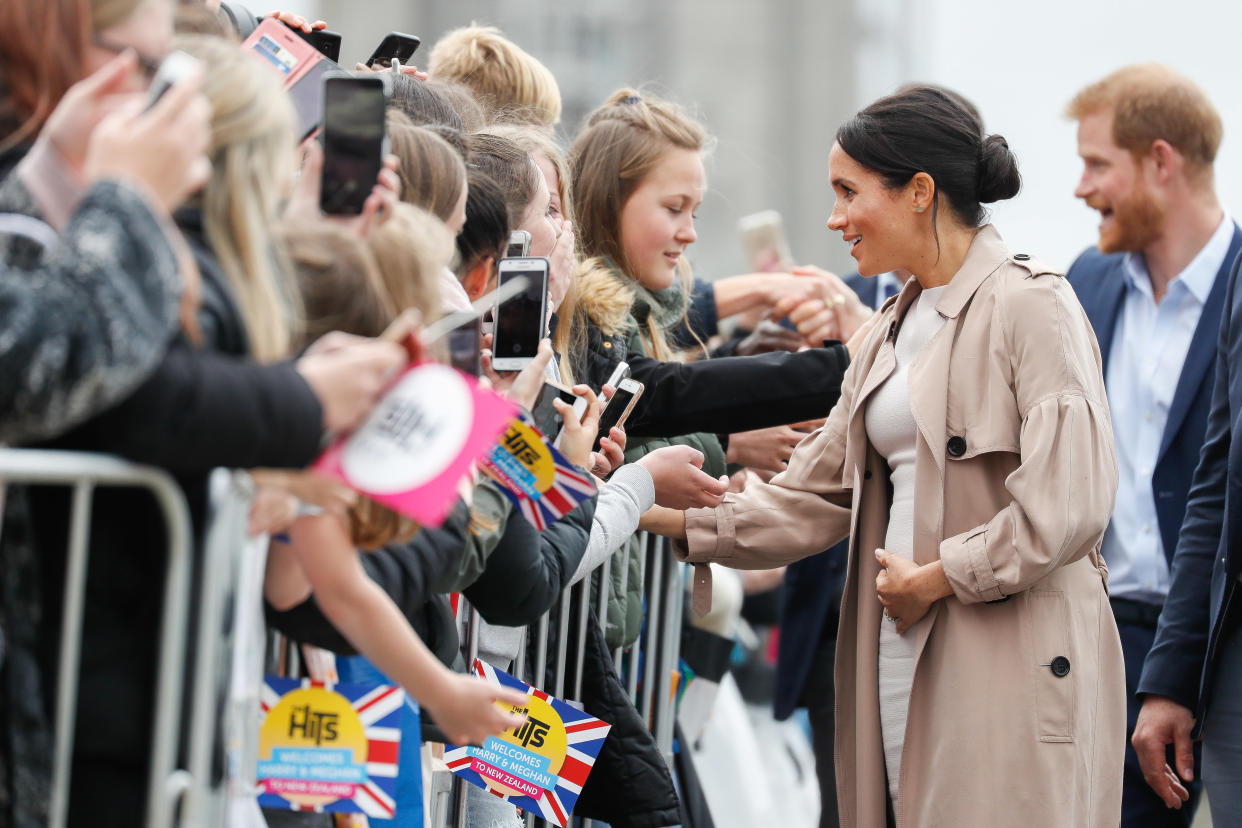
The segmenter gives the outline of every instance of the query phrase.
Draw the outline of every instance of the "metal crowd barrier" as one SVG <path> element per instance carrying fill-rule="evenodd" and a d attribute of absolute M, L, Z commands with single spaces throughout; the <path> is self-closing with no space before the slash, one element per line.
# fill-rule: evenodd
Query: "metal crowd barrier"
<path fill-rule="evenodd" d="M 221 712 L 228 688 L 231 620 L 225 616 L 236 599 L 247 542 L 246 526 L 253 487 L 247 474 L 219 469 L 211 476 L 209 510 L 195 621 L 195 652 L 190 689 L 183 686 L 187 655 L 193 540 L 188 507 L 180 488 L 167 472 L 98 454 L 22 449 L 0 449 L 0 483 L 63 486 L 73 488 L 57 690 L 49 828 L 62 828 L 66 824 L 76 711 L 93 492 L 98 487 L 135 487 L 150 491 L 159 505 L 167 530 L 168 566 L 165 579 L 146 812 L 148 828 L 224 825 L 229 780 L 212 778 L 212 753 L 222 734 Z M 638 551 L 643 592 L 645 629 L 630 647 L 612 652 L 614 664 L 633 703 L 646 722 L 666 763 L 672 765 L 675 709 L 672 697 L 672 675 L 679 665 L 685 567 L 672 556 L 667 539 L 640 533 Z M 525 638 L 512 673 L 568 702 L 581 701 L 592 579 L 598 572 L 601 586 L 595 610 L 606 632 L 613 559 L 562 592 L 559 603 L 527 629 L 526 636 L 535 635 L 534 659 L 528 659 Z M 451 816 L 441 809 L 433 824 L 466 828 L 464 783 L 456 779 Z M 478 613 L 470 609 L 463 650 L 469 664 L 478 653 Z M 187 768 L 178 768 L 182 713 L 187 688 L 190 692 L 188 738 L 182 753 Z M 629 544 L 613 557 L 621 568 L 620 591 L 628 586 Z M 572 600 L 583 606 L 575 628 L 570 630 Z M 549 651 L 550 629 L 557 628 L 556 647 Z M 568 670 L 570 646 L 575 654 L 573 676 Z M 526 826 L 547 824 L 527 814 Z M 544 681 L 550 661 L 554 666 L 551 682 Z"/>
<path fill-rule="evenodd" d="M 184 662 L 191 554 L 191 527 L 188 507 L 179 488 L 168 473 L 95 454 L 21 449 L 0 449 L 0 480 L 7 484 L 66 486 L 73 489 L 56 700 L 52 787 L 49 805 L 49 826 L 60 828 L 66 823 L 75 725 L 92 500 L 96 487 L 138 487 L 150 491 L 159 505 L 166 524 L 168 556 L 161 627 L 153 739 L 148 783 L 147 824 L 151 828 L 170 827 L 175 800 L 191 786 L 188 774 L 175 768 L 178 730 L 182 699 L 182 667 Z"/>
<path fill-rule="evenodd" d="M 618 648 L 612 652 L 614 665 L 628 691 L 629 698 L 646 722 L 666 763 L 673 769 L 675 710 L 672 695 L 672 675 L 679 665 L 684 591 L 684 565 L 672 556 L 668 539 L 640 532 L 638 554 L 643 591 L 645 629 L 628 649 Z M 572 704 L 581 700 L 589 612 L 580 611 L 577 624 L 571 631 L 570 604 L 576 600 L 583 609 L 589 604 L 593 577 L 598 572 L 602 586 L 595 608 L 599 622 L 606 632 L 608 599 L 612 595 L 611 566 L 621 565 L 619 588 L 623 595 L 628 585 L 629 548 L 628 544 L 561 594 L 558 604 L 528 628 L 511 674 Z M 434 809 L 432 825 L 456 828 L 468 828 L 466 808 L 467 782 L 454 778 L 453 812 L 449 814 L 446 809 Z M 469 665 L 478 654 L 479 613 L 471 608 L 467 611 L 463 655 Z M 524 816 L 527 828 L 551 825 L 529 813 Z M 528 663 L 526 639 L 535 635 L 534 663 Z M 558 630 L 554 652 L 548 652 L 549 629 Z M 572 676 L 568 669 L 570 646 L 576 655 Z M 554 666 L 550 682 L 544 681 L 550 661 Z M 582 828 L 590 828 L 592 820 L 581 820 Z"/>
<path fill-rule="evenodd" d="M 246 548 L 246 523 L 253 489 L 247 474 L 217 469 L 211 477 L 207 536 L 204 544 L 196 628 L 197 641 L 192 679 L 188 742 L 181 744 L 191 600 L 190 579 L 193 568 L 193 536 L 188 506 L 179 486 L 167 472 L 99 454 L 25 449 L 0 449 L 0 483 L 71 487 L 73 492 L 59 658 L 49 822 L 51 828 L 63 828 L 67 819 L 79 679 L 85 593 L 89 560 L 88 542 L 94 489 L 102 487 L 144 488 L 154 496 L 166 524 L 168 558 L 160 630 L 152 742 L 146 799 L 146 828 L 223 825 L 228 781 L 211 779 L 212 749 L 221 733 L 219 712 L 230 672 L 227 662 L 231 650 L 221 633 L 232 625 L 225 615 L 234 600 L 241 556 Z M 178 768 L 180 754 L 189 768 Z"/>

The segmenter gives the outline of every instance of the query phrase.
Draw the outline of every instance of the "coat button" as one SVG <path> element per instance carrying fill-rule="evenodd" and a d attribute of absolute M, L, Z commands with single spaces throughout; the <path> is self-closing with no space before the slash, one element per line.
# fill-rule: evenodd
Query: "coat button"
<path fill-rule="evenodd" d="M 610 349 L 613 347 L 611 342 L 609 341 L 604 341 L 602 346 L 606 349 Z"/>
<path fill-rule="evenodd" d="M 963 437 L 955 435 L 948 440 L 946 446 L 948 454 L 953 457 L 960 457 L 964 455 L 967 449 L 967 443 Z"/>
<path fill-rule="evenodd" d="M 864 473 L 864 480 L 868 480 L 872 478 L 872 473 L 870 469 L 866 469 Z"/>
<path fill-rule="evenodd" d="M 1023 253 L 1018 253 L 1013 256 L 1014 259 L 1018 261 L 1027 261 L 1031 258 L 1029 254 Z"/>
<path fill-rule="evenodd" d="M 1053 674 L 1059 678 L 1063 678 L 1069 674 L 1071 668 L 1070 661 L 1065 656 L 1058 656 L 1053 659 L 1050 664 L 1050 668 Z"/>

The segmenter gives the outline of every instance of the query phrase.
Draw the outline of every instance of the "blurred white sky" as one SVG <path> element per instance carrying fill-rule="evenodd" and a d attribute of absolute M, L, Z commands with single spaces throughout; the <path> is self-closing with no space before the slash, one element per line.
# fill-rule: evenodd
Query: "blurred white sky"
<path fill-rule="evenodd" d="M 1015 200 L 997 206 L 993 219 L 1013 250 L 1026 250 L 1056 266 L 1067 267 L 1076 255 L 1095 240 L 1096 215 L 1071 195 L 1081 170 L 1075 151 L 1075 126 L 1061 115 L 1066 103 L 1080 87 L 1127 63 L 1156 60 L 1175 66 L 1202 86 L 1223 116 L 1225 137 L 1216 164 L 1217 186 L 1224 208 L 1242 219 L 1242 97 L 1239 93 L 1239 25 L 1242 21 L 1242 5 L 1194 0 L 1173 3 L 1148 0 L 1043 0 L 1039 3 L 998 0 L 903 0 L 888 5 L 904 13 L 907 78 L 938 82 L 963 92 L 978 104 L 990 132 L 1003 133 L 1018 156 L 1025 187 Z M 860 97 L 870 99 L 892 88 L 892 77 L 882 79 L 879 88 L 869 88 L 866 75 L 859 82 Z"/>

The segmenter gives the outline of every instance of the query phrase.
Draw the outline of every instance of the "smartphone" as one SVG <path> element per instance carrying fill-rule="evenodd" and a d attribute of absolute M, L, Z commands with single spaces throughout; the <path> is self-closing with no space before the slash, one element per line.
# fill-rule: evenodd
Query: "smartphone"
<path fill-rule="evenodd" d="M 200 65 L 200 61 L 183 51 L 173 51 L 164 58 L 149 86 L 146 109 L 151 109 L 165 92 L 186 76 L 190 75 Z"/>
<path fill-rule="evenodd" d="M 480 335 L 478 322 L 453 329 L 447 336 L 449 363 L 452 367 L 468 375 L 477 377 L 481 374 L 480 363 Z"/>
<path fill-rule="evenodd" d="M 780 213 L 774 210 L 767 210 L 740 218 L 738 225 L 749 266 L 753 272 L 772 272 L 787 271 L 795 265 L 783 228 L 783 222 Z"/>
<path fill-rule="evenodd" d="M 497 371 L 521 371 L 535 357 L 546 326 L 549 263 L 546 258 L 503 258 L 499 265 L 498 285 L 502 287 L 510 280 L 519 276 L 525 277 L 528 281 L 526 290 L 494 311 L 493 352 L 493 368 Z"/>
<path fill-rule="evenodd" d="M 558 436 L 563 426 L 563 420 L 553 405 L 553 400 L 559 399 L 572 406 L 578 398 L 568 388 L 546 379 L 532 411 L 532 417 L 536 426 L 549 442 L 554 441 Z"/>
<path fill-rule="evenodd" d="M 619 387 L 619 383 L 630 375 L 630 369 L 629 364 L 623 361 L 618 364 L 604 384 L 610 385 L 615 389 Z M 578 397 L 575 401 L 575 413 L 580 418 L 585 415 L 587 405 L 587 401 L 585 397 Z M 600 391 L 602 394 L 602 386 Z"/>
<path fill-rule="evenodd" d="M 327 30 L 316 30 L 309 33 L 305 32 L 300 29 L 292 29 L 296 34 L 312 46 L 317 51 L 333 62 L 338 62 L 339 58 L 342 38 L 340 33 Z"/>
<path fill-rule="evenodd" d="M 375 185 L 385 155 L 387 90 L 384 79 L 377 76 L 353 77 L 345 75 L 324 78 L 324 103 L 323 138 L 324 158 L 320 199 L 321 210 L 327 215 L 356 215 L 361 213 L 365 202 Z"/>
<path fill-rule="evenodd" d="M 601 415 L 598 433 L 595 440 L 595 449 L 598 450 L 602 438 L 609 435 L 612 428 L 617 427 L 623 427 L 624 423 L 642 394 L 645 387 L 642 383 L 627 377 L 618 383 L 614 395 L 607 403 Z"/>
<path fill-rule="evenodd" d="M 519 258 L 529 256 L 529 249 L 531 241 L 531 235 L 528 231 L 522 230 L 514 230 L 510 235 L 506 255 L 507 258 Z"/>
<path fill-rule="evenodd" d="M 367 66 L 389 67 L 394 59 L 407 64 L 422 42 L 419 37 L 398 32 L 389 32 L 383 39 L 366 62 Z"/>
<path fill-rule="evenodd" d="M 314 133 L 323 119 L 324 78 L 331 73 L 343 71 L 338 64 L 323 55 L 286 25 L 270 17 L 260 22 L 245 40 L 244 47 L 267 67 L 281 75 L 283 86 L 291 97 L 298 119 L 298 139 L 303 139 Z"/>

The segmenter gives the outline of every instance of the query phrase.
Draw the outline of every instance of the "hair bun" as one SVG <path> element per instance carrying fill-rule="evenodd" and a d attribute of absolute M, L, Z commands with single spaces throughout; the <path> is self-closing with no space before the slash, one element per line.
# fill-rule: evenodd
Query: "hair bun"
<path fill-rule="evenodd" d="M 983 141 L 977 175 L 977 198 L 980 203 L 991 203 L 1012 198 L 1019 192 L 1021 181 L 1016 158 L 1010 149 L 1006 140 L 1002 135 L 993 134 L 986 137 Z"/>

